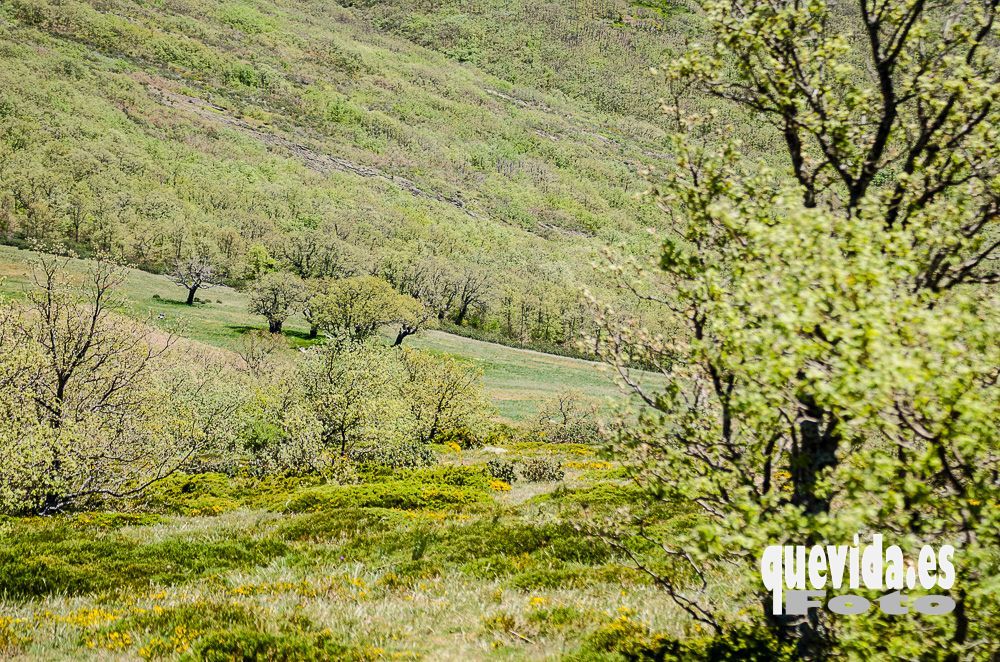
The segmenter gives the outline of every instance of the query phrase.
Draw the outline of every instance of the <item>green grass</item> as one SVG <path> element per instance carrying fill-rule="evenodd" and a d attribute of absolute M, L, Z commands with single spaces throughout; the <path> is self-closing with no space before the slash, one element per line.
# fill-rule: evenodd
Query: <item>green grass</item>
<path fill-rule="evenodd" d="M 171 282 L 167 277 L 131 269 L 120 293 L 124 297 L 127 311 L 131 315 L 141 318 L 148 318 L 151 323 L 163 329 L 175 329 L 184 337 L 225 349 L 233 349 L 242 334 L 251 329 L 267 329 L 263 319 L 250 314 L 247 309 L 247 296 L 231 288 L 220 286 L 198 291 L 198 299 L 206 301 L 190 307 L 184 304 L 185 289 Z M 34 286 L 31 273 L 31 261 L 37 257 L 34 252 L 8 247 L 0 247 L 0 278 L 4 279 L 2 291 L 8 295 L 21 296 Z M 71 260 L 68 264 L 68 271 L 72 276 L 85 274 L 89 264 L 84 260 Z M 288 325 L 289 339 L 297 340 L 296 332 L 303 334 L 308 330 L 303 321 L 294 319 Z"/>
<path fill-rule="evenodd" d="M 590 397 L 607 402 L 620 400 L 623 396 L 604 367 L 599 364 L 587 361 L 498 345 L 432 330 L 424 333 L 410 342 L 414 346 L 469 359 L 483 370 L 485 387 L 502 416 L 516 420 L 528 419 L 536 413 L 540 403 L 566 390 L 577 390 Z"/>
<path fill-rule="evenodd" d="M 0 577 L 0 657 L 29 659 L 217 659 L 561 659 L 613 659 L 636 638 L 683 635 L 685 619 L 668 597 L 601 540 L 575 527 L 571 514 L 582 507 L 597 516 L 634 498 L 614 480 L 592 476 L 593 449 L 550 443 L 547 455 L 564 460 L 568 473 L 562 483 L 515 483 L 510 491 L 498 490 L 484 472 L 485 451 L 442 454 L 440 461 L 451 464 L 427 469 L 368 472 L 356 485 L 307 485 L 298 480 L 229 478 L 216 474 L 199 475 L 195 488 L 186 488 L 189 478 L 178 475 L 131 505 L 145 514 L 90 513 L 0 521 Z M 226 497 L 223 511 L 202 508 L 209 493 Z M 506 448 L 506 457 L 515 461 L 527 457 L 517 445 Z M 469 507 L 458 509 L 441 495 L 459 496 Z"/>
<path fill-rule="evenodd" d="M 541 403 L 561 392 L 570 389 L 577 390 L 608 405 L 624 397 L 606 370 L 596 363 L 499 345 L 432 330 L 408 339 L 407 344 L 465 359 L 482 369 L 485 388 L 501 416 L 513 420 L 526 420 L 536 414 Z M 246 295 L 229 287 L 220 286 L 198 292 L 198 298 L 205 301 L 189 307 L 183 304 L 184 289 L 174 284 L 164 276 L 131 269 L 121 293 L 130 314 L 147 319 L 159 328 L 174 329 L 185 337 L 223 349 L 233 349 L 243 334 L 250 330 L 267 328 L 263 318 L 248 313 Z M 9 296 L 21 296 L 33 286 L 30 262 L 37 255 L 30 251 L 0 246 L 0 292 Z M 286 325 L 285 336 L 293 347 L 310 344 L 305 338 L 308 328 L 302 317 L 293 317 Z M 83 274 L 87 266 L 85 260 L 72 260 L 69 264 L 70 273 Z"/>

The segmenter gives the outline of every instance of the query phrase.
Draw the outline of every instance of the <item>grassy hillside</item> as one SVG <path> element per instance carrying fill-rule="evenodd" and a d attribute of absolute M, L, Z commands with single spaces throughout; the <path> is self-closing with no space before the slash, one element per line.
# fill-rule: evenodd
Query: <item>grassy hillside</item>
<path fill-rule="evenodd" d="M 525 341 L 569 343 L 587 320 L 576 304 L 582 286 L 614 297 L 604 277 L 589 267 L 595 251 L 608 244 L 644 254 L 652 247 L 644 228 L 663 225 L 663 214 L 635 195 L 645 187 L 639 170 L 663 154 L 663 134 L 655 103 L 658 91 L 647 70 L 697 27 L 692 15 L 678 7 L 664 14 L 621 2 L 563 3 L 479 3 L 170 2 L 17 0 L 0 6 L 0 235 L 12 242 L 69 243 L 83 253 L 112 250 L 147 270 L 162 271 L 189 252 L 209 253 L 218 273 L 234 284 L 252 278 L 264 263 L 286 268 L 287 238 L 306 231 L 322 238 L 343 272 L 376 272 L 405 290 L 428 262 L 446 265 L 449 280 L 480 283 L 471 315 L 458 321 Z"/>
<path fill-rule="evenodd" d="M 676 0 L 3 0 L 0 4 L 0 659 L 326 662 L 394 659 L 624 661 L 1000 659 L 996 578 L 1000 576 L 1000 343 L 1000 230 L 1000 2 Z M 632 376 L 651 390 L 624 396 L 595 356 L 616 366 L 656 367 Z"/>

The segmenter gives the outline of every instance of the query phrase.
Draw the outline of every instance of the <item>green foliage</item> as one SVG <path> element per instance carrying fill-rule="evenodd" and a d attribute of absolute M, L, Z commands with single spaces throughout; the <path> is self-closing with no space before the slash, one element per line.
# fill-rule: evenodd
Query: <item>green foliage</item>
<path fill-rule="evenodd" d="M 10 632 L 10 650 L 69 656 L 85 651 L 129 656 L 203 659 L 210 655 L 268 655 L 276 659 L 382 658 L 400 649 L 390 643 L 404 637 L 395 626 L 359 627 L 355 618 L 337 618 L 346 599 L 375 620 L 388 609 L 431 609 L 429 625 L 441 623 L 440 597 L 461 608 L 461 623 L 477 623 L 491 601 L 484 595 L 502 585 L 518 601 L 522 592 L 581 596 L 583 600 L 619 600 L 622 589 L 647 590 L 635 570 L 621 566 L 612 548 L 567 522 L 539 522 L 534 505 L 520 509 L 497 505 L 483 466 L 437 466 L 423 469 L 364 468 L 358 471 L 359 486 L 315 485 L 320 477 L 294 478 L 206 475 L 170 477 L 144 498 L 148 509 L 161 490 L 171 497 L 170 511 L 183 512 L 186 497 L 195 504 L 209 495 L 236 502 L 241 508 L 218 517 L 83 514 L 70 517 L 8 519 L 0 522 L 0 541 L 9 558 L 0 559 L 0 581 L 16 610 L 35 610 L 26 620 L 0 621 L 0 633 Z M 534 596 L 525 612 L 513 608 L 514 631 L 562 647 L 577 644 L 599 617 L 588 608 L 573 609 Z M 13 571 L 27 564 L 36 570 L 33 586 Z M 303 505 L 302 497 L 316 512 L 282 513 L 272 511 Z M 411 616 L 403 616 L 398 628 L 409 627 Z M 43 605 L 27 599 L 46 595 Z M 403 640 L 417 652 L 426 648 Z M 273 512 L 248 510 L 265 506 Z"/>
<path fill-rule="evenodd" d="M 563 489 L 536 497 L 541 501 L 557 501 L 561 503 L 577 505 L 590 508 L 596 507 L 617 508 L 646 502 L 646 492 L 638 486 L 613 483 L 600 483 L 592 486 L 572 489 Z"/>
<path fill-rule="evenodd" d="M 540 607 L 529 611 L 526 617 L 526 622 L 539 630 L 542 634 L 572 632 L 583 629 L 592 620 L 593 615 L 578 608 L 570 605 L 558 605 L 550 607 Z"/>
<path fill-rule="evenodd" d="M 106 630 L 121 633 L 138 632 L 158 634 L 169 637 L 179 629 L 188 631 L 193 634 L 232 629 L 258 627 L 262 617 L 245 607 L 237 604 L 199 600 L 194 602 L 147 611 L 122 619 Z"/>
<path fill-rule="evenodd" d="M 90 512 L 76 515 L 72 520 L 74 527 L 85 530 L 107 531 L 129 526 L 152 526 L 162 521 L 162 516 L 158 514 L 146 513 L 100 512 Z"/>
<path fill-rule="evenodd" d="M 395 445 L 385 444 L 355 448 L 350 451 L 349 456 L 350 460 L 360 465 L 372 465 L 396 469 L 405 468 L 413 468 L 431 466 L 435 461 L 435 454 L 424 445 L 411 442 L 406 442 Z"/>
<path fill-rule="evenodd" d="M 382 279 L 370 276 L 360 276 L 328 282 L 311 303 L 317 326 L 334 337 L 344 337 L 357 341 L 370 338 L 384 325 L 407 323 L 418 326 L 418 320 L 423 317 L 421 304 L 411 297 L 396 292 L 389 283 Z"/>
<path fill-rule="evenodd" d="M 501 447 L 509 445 L 515 442 L 519 435 L 519 429 L 509 424 L 502 422 L 494 422 L 494 424 L 490 427 L 483 440 L 483 446 Z"/>
<path fill-rule="evenodd" d="M 459 510 L 481 506 L 489 502 L 489 496 L 479 489 L 445 484 L 429 484 L 422 481 L 412 480 L 344 486 L 327 486 L 307 489 L 293 495 L 283 506 L 284 512 L 300 512 L 365 507 L 390 508 L 406 510 L 426 509 L 435 510 Z"/>
<path fill-rule="evenodd" d="M 979 603 L 995 570 L 996 516 L 979 508 L 997 499 L 998 483 L 992 468 L 1000 430 L 995 272 L 997 164 L 994 6 L 956 12 L 892 0 L 870 13 L 866 4 L 706 2 L 713 48 L 694 48 L 671 63 L 664 76 L 678 123 L 671 160 L 653 191 L 663 207 L 671 210 L 678 225 L 664 240 L 657 273 L 632 264 L 619 272 L 629 288 L 658 307 L 672 333 L 653 336 L 637 326 L 608 321 L 613 344 L 608 359 L 620 369 L 636 359 L 660 366 L 669 383 L 653 393 L 636 386 L 649 406 L 636 421 L 621 421 L 615 450 L 654 504 L 663 501 L 701 507 L 706 522 L 692 529 L 659 534 L 668 556 L 683 549 L 702 574 L 740 557 L 740 573 L 757 577 L 756 561 L 767 544 L 847 543 L 857 532 L 884 532 L 912 558 L 921 545 L 963 542 L 954 613 L 944 618 L 893 618 L 885 627 L 816 610 L 816 617 L 779 621 L 755 606 L 768 603 L 758 582 L 741 599 L 753 606 L 752 630 L 767 629 L 783 644 L 794 641 L 799 657 L 858 656 L 976 656 L 990 625 L 971 626 L 962 612 Z M 784 131 L 781 168 L 745 159 L 745 147 L 718 112 L 703 113 L 687 90 L 699 90 L 739 102 Z M 732 600 L 702 592 L 693 595 L 696 618 L 720 631 Z M 661 555 L 646 546 L 640 563 Z M 853 48 L 858 33 L 866 34 L 863 47 Z"/>
<path fill-rule="evenodd" d="M 174 471 L 213 436 L 226 436 L 228 422 L 218 415 L 232 404 L 227 396 L 203 387 L 201 372 L 211 375 L 210 365 L 193 372 L 190 364 L 175 369 L 170 363 L 173 338 L 155 339 L 152 328 L 117 314 L 117 289 L 125 275 L 123 269 L 104 260 L 94 263 L 82 284 L 70 282 L 63 259 L 41 258 L 34 271 L 36 288 L 30 292 L 25 306 L 0 301 L 0 436 L 8 450 L 0 467 L 0 511 L 49 513 L 85 502 L 122 498 L 138 493 Z"/>
<path fill-rule="evenodd" d="M 438 357 L 425 352 L 404 349 L 398 355 L 403 377 L 399 387 L 400 396 L 411 415 L 416 439 L 425 443 L 441 441 L 458 430 L 477 429 L 491 408 L 480 387 L 481 372 L 469 367 L 450 357 Z"/>
<path fill-rule="evenodd" d="M 596 404 L 587 401 L 579 392 L 569 391 L 560 394 L 542 404 L 537 418 L 529 433 L 541 441 L 556 443 L 598 444 L 603 440 L 597 417 L 598 413 Z"/>
<path fill-rule="evenodd" d="M 565 476 L 565 472 L 560 461 L 541 457 L 535 457 L 524 460 L 518 465 L 518 471 L 523 479 L 528 482 L 542 482 L 561 481 Z"/>
<path fill-rule="evenodd" d="M 346 457 L 356 448 L 404 448 L 411 428 L 404 403 L 400 402 L 396 393 L 400 379 L 395 357 L 376 341 L 361 342 L 347 340 L 328 344 L 313 351 L 300 367 L 299 376 L 303 384 L 306 400 L 320 426 L 320 440 L 330 452 Z M 399 451 L 405 455 L 406 449 Z"/>
<path fill-rule="evenodd" d="M 333 510 L 325 510 L 312 514 L 304 514 L 285 520 L 278 530 L 279 535 L 289 540 L 306 541 L 356 541 L 370 531 L 381 531 L 398 530 L 406 520 L 404 513 L 390 509 L 365 507 L 366 508 L 344 508 Z"/>
<path fill-rule="evenodd" d="M 487 472 L 494 478 L 505 482 L 509 484 L 515 483 L 517 479 L 517 475 L 515 471 L 515 463 L 502 460 L 498 458 L 494 458 L 487 462 Z"/>
<path fill-rule="evenodd" d="M 272 31 L 274 27 L 272 21 L 251 6 L 239 3 L 224 4 L 218 11 L 218 15 L 221 21 L 249 35 Z"/>
<path fill-rule="evenodd" d="M 441 568 L 437 564 L 420 559 L 402 563 L 393 570 L 382 575 L 377 583 L 389 590 L 403 590 L 412 589 L 416 584 L 437 578 L 441 573 Z"/>
<path fill-rule="evenodd" d="M 789 662 L 796 659 L 794 646 L 780 643 L 770 631 L 752 628 L 744 624 L 733 627 L 715 636 L 692 637 L 682 640 L 651 632 L 648 626 L 634 619 L 627 611 L 588 634 L 586 649 L 598 652 L 617 654 L 628 660 L 706 661 Z"/>
<path fill-rule="evenodd" d="M 484 520 L 468 525 L 451 527 L 441 538 L 438 552 L 449 561 L 470 564 L 468 569 L 473 570 L 481 569 L 483 565 L 495 563 L 501 556 L 512 560 L 523 555 L 531 555 L 548 561 L 555 560 L 593 565 L 607 561 L 612 555 L 610 548 L 602 541 L 588 536 L 566 523 L 536 525 L 521 521 L 493 523 Z"/>
<path fill-rule="evenodd" d="M 432 483 L 436 482 L 448 485 L 461 486 L 466 486 L 484 490 L 488 489 L 490 480 L 481 466 L 464 466 L 440 465 L 434 467 L 394 473 L 399 476 Z"/>
<path fill-rule="evenodd" d="M 451 447 L 456 446 L 462 449 L 474 449 L 483 445 L 483 439 L 477 430 L 464 424 L 457 427 L 453 427 L 442 429 L 435 437 L 434 442 Z M 474 422 L 477 425 L 485 425 L 485 422 L 480 419 Z"/>
<path fill-rule="evenodd" d="M 526 591 L 550 589 L 549 590 L 583 588 L 599 583 L 605 583 L 616 586 L 623 587 L 641 583 L 644 578 L 633 568 L 606 564 L 598 569 L 588 565 L 578 564 L 565 564 L 549 562 L 517 573 L 509 580 L 509 585 L 513 588 Z"/>
<path fill-rule="evenodd" d="M 239 494 L 235 485 L 226 475 L 215 473 L 207 473 L 192 475 L 178 473 L 159 482 L 146 494 L 143 500 L 148 507 L 164 512 L 188 515 L 215 515 L 239 508 Z"/>
<path fill-rule="evenodd" d="M 733 661 L 742 660 L 764 662 L 770 661 L 787 662 L 797 659 L 794 645 L 780 642 L 771 631 L 749 625 L 741 624 L 732 627 L 720 634 L 711 637 L 695 638 L 690 642 L 685 642 L 677 659 L 716 660 Z"/>
<path fill-rule="evenodd" d="M 456 320 L 459 328 L 569 352 L 591 325 L 575 292 L 580 281 L 607 291 L 605 279 L 585 266 L 591 250 L 607 242 L 644 243 L 643 228 L 657 220 L 652 208 L 630 195 L 643 185 L 629 164 L 661 149 L 654 108 L 638 90 L 652 87 L 645 70 L 686 26 L 648 30 L 651 13 L 623 5 L 598 19 L 577 8 L 548 2 L 540 15 L 518 5 L 516 21 L 496 16 L 497 6 L 479 0 L 471 13 L 447 3 L 438 7 L 396 3 L 352 3 L 350 8 L 313 1 L 289 8 L 242 2 L 139 6 L 125 0 L 101 3 L 18 0 L 3 6 L 3 108 L 0 236 L 21 246 L 35 239 L 56 240 L 86 253 L 113 252 L 142 268 L 162 273 L 197 246 L 210 246 L 216 275 L 232 283 L 255 280 L 280 264 L 305 277 L 381 276 L 434 313 L 421 321 Z M 301 272 L 286 258 L 285 243 L 302 233 L 322 236 L 322 257 Z M 450 62 L 434 51 L 451 53 L 442 23 L 464 35 L 461 49 L 479 68 Z M 597 33 L 568 27 L 596 19 Z M 543 36 L 537 16 L 558 39 Z M 595 75 L 593 66 L 615 74 Z"/>
<path fill-rule="evenodd" d="M 369 660 L 375 657 L 356 650 L 324 634 L 273 634 L 255 629 L 237 628 L 216 631 L 202 637 L 195 643 L 192 654 L 185 659 L 212 662 L 227 662 L 233 660 L 273 660 L 277 662 L 339 660 Z"/>
<path fill-rule="evenodd" d="M 283 543 L 262 539 L 230 537 L 221 541 L 170 539 L 143 545 L 114 533 L 98 534 L 76 531 L 65 526 L 61 519 L 47 523 L 39 522 L 27 523 L 2 535 L 4 547 L 0 551 L 0 587 L 9 597 L 28 598 L 57 594 L 78 595 L 93 592 L 146 587 L 159 583 L 176 583 L 231 569 L 257 566 L 287 552 Z"/>
<path fill-rule="evenodd" d="M 264 316 L 272 333 L 280 333 L 284 322 L 297 308 L 303 301 L 305 297 L 305 286 L 297 276 L 288 273 L 272 272 L 260 276 L 252 285 L 250 291 L 249 309 L 251 313 Z"/>
<path fill-rule="evenodd" d="M 676 643 L 651 632 L 645 624 L 634 619 L 629 611 L 624 611 L 616 618 L 606 623 L 588 635 L 587 644 L 593 650 L 604 653 L 617 653 L 627 660 L 643 660 L 664 659 L 668 653 L 673 653 L 676 649 Z"/>

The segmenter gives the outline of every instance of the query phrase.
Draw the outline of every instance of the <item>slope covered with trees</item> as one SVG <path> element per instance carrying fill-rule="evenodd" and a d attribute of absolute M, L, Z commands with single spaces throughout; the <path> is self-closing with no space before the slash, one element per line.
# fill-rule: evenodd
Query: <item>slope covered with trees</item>
<path fill-rule="evenodd" d="M 610 243 L 631 252 L 650 245 L 644 229 L 664 222 L 651 203 L 640 199 L 642 164 L 663 155 L 664 135 L 656 108 L 642 98 L 654 85 L 648 71 L 695 23 L 682 7 L 663 13 L 616 1 L 580 4 L 420 3 L 78 2 L 15 0 L 0 8 L 0 151 L 0 234 L 8 242 L 67 246 L 84 254 L 113 253 L 144 269 L 192 277 L 192 267 L 238 286 L 276 268 L 305 278 L 376 274 L 429 306 L 443 323 L 477 328 L 488 337 L 565 348 L 584 333 L 587 319 L 577 302 L 582 287 L 605 291 L 607 282 L 587 266 L 596 250 Z"/>

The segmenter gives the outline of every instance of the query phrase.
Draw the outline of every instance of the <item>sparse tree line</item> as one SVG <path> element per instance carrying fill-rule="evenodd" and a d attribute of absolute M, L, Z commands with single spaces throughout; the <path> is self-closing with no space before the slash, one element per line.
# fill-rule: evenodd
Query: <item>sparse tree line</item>
<path fill-rule="evenodd" d="M 51 181 L 52 186 L 28 193 L 18 188 L 1 214 L 0 233 L 11 243 L 52 246 L 61 244 L 91 253 L 113 254 L 148 271 L 164 273 L 184 291 L 183 300 L 190 306 L 206 299 L 208 289 L 223 284 L 249 289 L 277 333 L 288 314 L 304 314 L 314 337 L 323 325 L 318 316 L 317 303 L 337 281 L 347 281 L 356 293 L 363 282 L 388 317 L 383 323 L 399 325 L 398 343 L 424 327 L 443 326 L 459 332 L 478 333 L 492 340 L 571 353 L 587 353 L 580 341 L 595 330 L 574 277 L 566 274 L 551 274 L 506 263 L 483 248 L 471 250 L 466 245 L 431 250 L 372 237 L 356 228 L 350 231 L 331 223 L 314 230 L 297 230 L 253 239 L 254 233 L 227 227 L 180 228 L 174 236 L 153 228 L 159 223 L 155 212 L 130 227 L 124 223 L 106 227 L 96 219 L 104 211 L 97 208 L 82 210 L 62 200 L 61 182 Z M 63 202 L 24 203 L 32 196 L 46 193 Z M 400 297 L 390 303 L 391 295 L 379 289 L 376 280 L 390 285 Z M 118 211 L 129 216 L 150 213 L 144 204 L 141 209 Z M 70 220 L 43 222 L 38 214 Z M 90 220 L 82 226 L 71 220 L 81 216 Z"/>
<path fill-rule="evenodd" d="M 71 508 L 113 503 L 139 496 L 147 487 L 176 472 L 216 471 L 259 475 L 316 473 L 334 477 L 341 464 L 373 461 L 400 466 L 434 462 L 428 444 L 448 442 L 468 446 L 515 434 L 493 422 L 493 408 L 482 391 L 480 371 L 459 360 L 392 345 L 373 337 L 387 305 L 402 296 L 385 283 L 366 276 L 330 281 L 317 317 L 328 339 L 301 354 L 288 352 L 283 336 L 262 330 L 245 334 L 234 353 L 206 349 L 130 317 L 117 291 L 127 271 L 112 261 L 97 259 L 82 281 L 66 275 L 65 259 L 42 255 L 34 266 L 34 283 L 24 300 L 0 303 L 0 441 L 5 451 L 0 461 L 0 512 L 48 514 Z M 555 440 L 596 441 L 596 411 L 577 396 L 566 396 L 551 414 L 550 409 L 523 433 Z M 273 289 L 297 291 L 271 294 L 266 286 L 256 295 L 262 310 L 279 299 L 283 304 L 301 294 L 301 283 L 271 273 Z M 272 331 L 282 314 L 267 307 Z"/>

